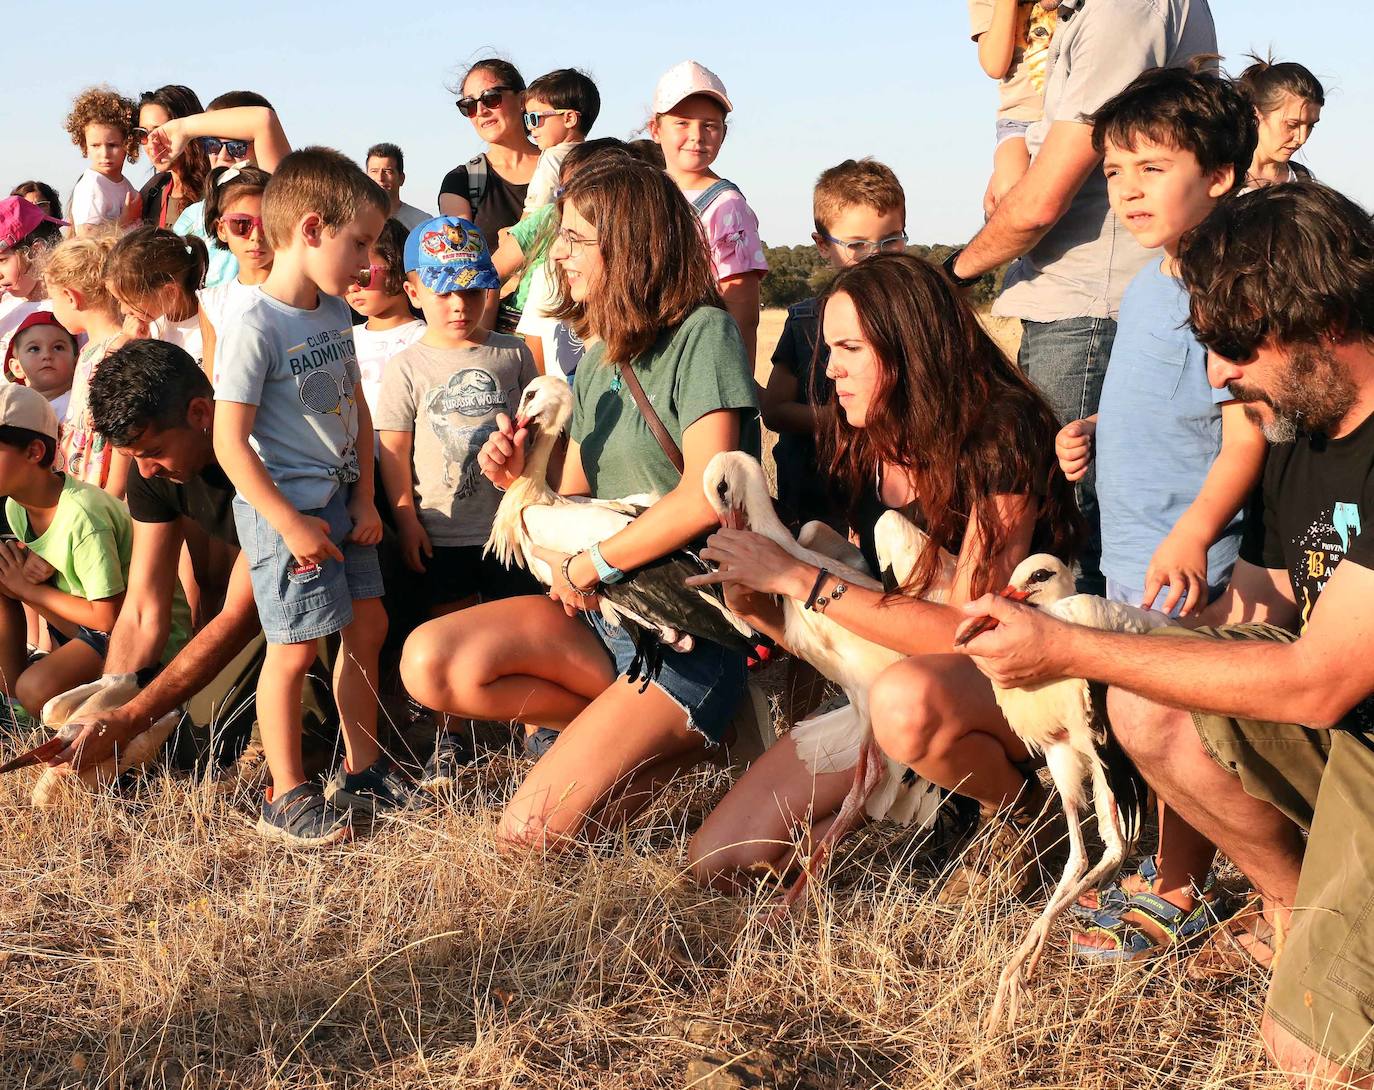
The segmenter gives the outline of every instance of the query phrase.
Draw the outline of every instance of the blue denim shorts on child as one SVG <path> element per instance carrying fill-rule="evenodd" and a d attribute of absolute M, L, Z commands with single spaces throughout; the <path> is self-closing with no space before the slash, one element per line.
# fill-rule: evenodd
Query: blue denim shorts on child
<path fill-rule="evenodd" d="M 745 656 L 707 640 L 697 640 L 692 650 L 684 653 L 664 649 L 662 669 L 653 683 L 687 714 L 689 727 L 705 736 L 709 744 L 720 743 L 746 692 L 747 672 Z M 611 657 L 619 675 L 623 677 L 635 653 L 631 638 L 622 627 L 609 625 L 598 613 L 583 614 Z M 619 678 L 615 684 L 628 684 Z M 631 683 L 638 687 L 642 681 Z"/>
<path fill-rule="evenodd" d="M 328 558 L 320 565 L 298 566 L 280 534 L 254 509 L 237 496 L 232 505 L 241 548 L 248 559 L 255 600 L 267 643 L 300 643 L 339 632 L 353 620 L 352 601 L 383 596 L 384 588 L 376 547 L 344 542 L 353 525 L 347 509 L 349 488 L 340 488 L 324 508 L 301 512 L 327 521 L 331 539 L 344 552 L 344 564 Z"/>

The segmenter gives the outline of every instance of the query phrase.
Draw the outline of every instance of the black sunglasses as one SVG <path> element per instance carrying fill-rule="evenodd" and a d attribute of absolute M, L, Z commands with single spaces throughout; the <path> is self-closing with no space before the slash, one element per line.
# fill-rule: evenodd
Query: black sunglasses
<path fill-rule="evenodd" d="M 514 91 L 511 87 L 498 85 L 487 89 L 476 96 L 463 96 L 455 101 L 455 105 L 464 116 L 470 118 L 476 114 L 480 105 L 493 110 L 501 105 L 504 94 Z"/>

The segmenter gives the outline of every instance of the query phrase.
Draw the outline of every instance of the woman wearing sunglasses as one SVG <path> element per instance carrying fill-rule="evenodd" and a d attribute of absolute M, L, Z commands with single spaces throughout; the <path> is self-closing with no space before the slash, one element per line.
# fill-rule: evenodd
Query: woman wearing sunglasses
<path fill-rule="evenodd" d="M 253 91 L 232 91 L 216 97 L 202 113 L 172 119 L 150 131 L 147 138 L 150 154 L 170 157 L 174 164 L 194 154 L 205 157 L 211 167 L 256 167 L 270 174 L 291 148 L 270 101 Z M 208 230 L 204 201 L 196 201 L 171 223 L 172 231 L 183 236 L 195 235 L 207 243 L 212 259 L 206 278 L 206 287 L 215 287 L 232 281 L 238 272 L 237 258 L 231 251 L 215 245 L 215 234 Z"/>
<path fill-rule="evenodd" d="M 204 183 L 210 165 L 204 150 L 195 146 L 179 157 L 168 149 L 154 147 L 150 142 L 151 134 L 175 119 L 201 113 L 203 108 L 196 93 L 184 85 L 166 85 L 154 91 L 145 91 L 140 97 L 134 137 L 146 148 L 155 172 L 140 191 L 143 223 L 170 228 L 187 208 L 201 199 Z"/>
<path fill-rule="evenodd" d="M 477 135 L 486 143 L 486 151 L 450 171 L 442 181 L 438 202 L 440 216 L 460 217 L 476 224 L 493 251 L 500 245 L 499 233 L 520 220 L 528 187 L 538 162 L 539 148 L 529 140 L 523 120 L 523 94 L 527 85 L 518 70 L 509 62 L 495 58 L 477 61 L 464 76 L 455 105 L 461 114 L 470 120 Z M 513 311 L 501 315 L 498 331 L 512 332 L 520 314 Z"/>

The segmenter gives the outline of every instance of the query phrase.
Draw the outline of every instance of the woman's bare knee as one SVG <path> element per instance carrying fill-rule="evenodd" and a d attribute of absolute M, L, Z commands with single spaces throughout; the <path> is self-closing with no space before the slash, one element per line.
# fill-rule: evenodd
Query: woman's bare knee
<path fill-rule="evenodd" d="M 941 718 L 934 710 L 934 679 L 921 665 L 904 661 L 882 673 L 869 691 L 870 711 L 875 738 L 883 751 L 895 761 L 910 766 L 924 760 L 929 754 L 941 727 Z"/>

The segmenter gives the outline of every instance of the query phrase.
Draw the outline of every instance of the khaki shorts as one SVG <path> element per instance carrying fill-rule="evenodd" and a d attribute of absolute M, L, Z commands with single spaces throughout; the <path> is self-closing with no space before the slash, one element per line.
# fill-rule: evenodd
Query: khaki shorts
<path fill-rule="evenodd" d="M 1363 1072 L 1374 1071 L 1374 748 L 1360 734 L 1194 712 L 1193 719 L 1203 746 L 1217 763 L 1238 776 L 1247 794 L 1273 805 L 1309 833 L 1298 888 L 1293 921 L 1271 982 L 1266 1009 L 1274 1021 L 1318 1053 Z M 1240 624 L 1193 630 L 1190 634 L 1225 639 L 1296 640 L 1294 634 L 1264 624 Z M 1155 631 L 1178 635 L 1190 631 L 1172 627 Z"/>

